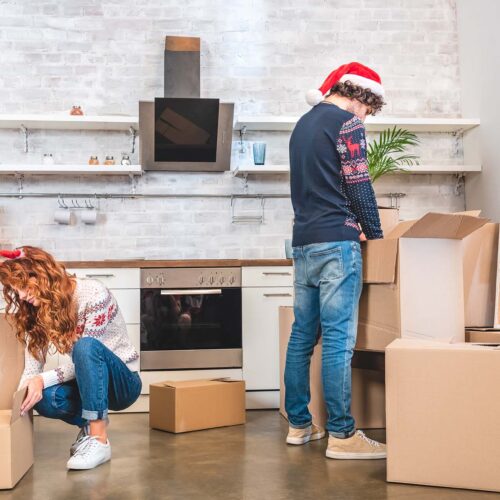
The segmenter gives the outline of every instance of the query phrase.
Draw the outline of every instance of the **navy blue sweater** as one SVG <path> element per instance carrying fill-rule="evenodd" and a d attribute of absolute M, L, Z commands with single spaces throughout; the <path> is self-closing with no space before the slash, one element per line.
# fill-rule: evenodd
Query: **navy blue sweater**
<path fill-rule="evenodd" d="M 348 240 L 359 241 L 360 227 L 368 239 L 383 238 L 376 201 L 367 166 L 365 129 L 363 123 L 353 114 L 329 103 L 320 103 L 300 118 L 292 133 L 289 146 L 291 177 L 291 194 L 295 217 L 293 235 L 293 247 L 317 243 Z"/>

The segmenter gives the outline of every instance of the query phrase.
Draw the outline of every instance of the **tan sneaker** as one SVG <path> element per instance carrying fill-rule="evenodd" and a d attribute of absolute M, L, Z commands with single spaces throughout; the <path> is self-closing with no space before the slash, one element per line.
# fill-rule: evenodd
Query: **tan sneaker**
<path fill-rule="evenodd" d="M 301 445 L 313 440 L 317 440 L 321 439 L 325 437 L 325 430 L 320 428 L 313 424 L 308 427 L 300 429 L 289 427 L 289 431 L 286 440 L 287 444 L 297 445 Z"/>
<path fill-rule="evenodd" d="M 340 439 L 333 436 L 329 436 L 328 447 L 326 453 L 326 458 L 341 459 L 386 459 L 386 445 L 373 440 L 367 437 L 362 431 L 358 430 L 354 435 L 346 439 Z"/>

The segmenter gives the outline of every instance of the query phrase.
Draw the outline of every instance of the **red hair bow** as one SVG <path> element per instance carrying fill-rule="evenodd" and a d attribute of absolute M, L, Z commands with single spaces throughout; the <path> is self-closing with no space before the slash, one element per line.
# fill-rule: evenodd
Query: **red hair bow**
<path fill-rule="evenodd" d="M 14 250 L 0 250 L 0 256 L 4 257 L 8 259 L 14 259 L 18 258 L 22 256 L 22 251 L 18 249 Z"/>

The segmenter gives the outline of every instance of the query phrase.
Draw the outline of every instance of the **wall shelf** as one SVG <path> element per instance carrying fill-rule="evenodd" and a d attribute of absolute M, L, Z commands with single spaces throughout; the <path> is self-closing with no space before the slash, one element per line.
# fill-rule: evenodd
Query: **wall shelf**
<path fill-rule="evenodd" d="M 103 116 L 93 116 L 89 115 L 79 116 L 74 116 L 67 114 L 0 114 L 0 129 L 15 129 L 24 127 L 28 129 L 72 130 L 96 130 L 119 131 L 128 131 L 131 126 L 134 130 L 138 128 L 138 117 L 134 116 L 115 115 Z"/>
<path fill-rule="evenodd" d="M 408 174 L 451 174 L 474 173 L 479 173 L 482 169 L 480 164 L 466 165 L 442 165 L 420 164 L 408 168 Z M 289 173 L 289 165 L 271 165 L 257 166 L 252 165 L 248 166 L 236 168 L 232 171 L 234 176 L 261 175 L 284 174 Z M 404 173 L 399 174 L 404 176 Z"/>
<path fill-rule="evenodd" d="M 456 132 L 464 132 L 480 125 L 480 120 L 473 118 L 440 118 L 386 117 L 368 117 L 365 124 L 367 132 L 378 132 L 394 126 L 400 127 L 413 132 L 443 132 L 447 133 Z M 246 127 L 246 131 L 292 131 L 299 117 L 289 116 L 240 116 L 235 125 L 235 130 L 240 130 Z"/>
<path fill-rule="evenodd" d="M 29 164 L 25 165 L 15 164 L 0 164 L 0 175 L 66 175 L 70 174 L 75 175 L 123 175 L 127 176 L 134 175 L 142 175 L 143 171 L 141 165 L 130 165 L 126 166 L 120 165 L 100 165 L 74 164 L 70 165 L 60 164 L 51 165 L 39 164 Z"/>

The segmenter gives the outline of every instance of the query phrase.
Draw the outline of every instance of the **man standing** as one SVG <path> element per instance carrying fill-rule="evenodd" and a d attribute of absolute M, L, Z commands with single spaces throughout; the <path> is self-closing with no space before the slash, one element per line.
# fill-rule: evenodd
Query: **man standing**
<path fill-rule="evenodd" d="M 341 459 L 377 459 L 386 457 L 385 445 L 367 438 L 362 431 L 356 430 L 351 411 L 351 362 L 357 334 L 358 308 L 362 287 L 362 262 L 359 238 L 376 239 L 383 237 L 376 201 L 367 166 L 364 118 L 382 109 L 384 92 L 379 75 L 366 66 L 353 62 L 340 67 L 330 74 L 319 90 L 308 91 L 307 102 L 314 107 L 299 120 L 290 138 L 291 195 L 295 216 L 293 235 L 293 255 L 295 271 L 295 320 L 288 346 L 285 373 L 285 404 L 290 426 L 286 443 L 300 445 L 325 436 L 325 431 L 313 424 L 308 408 L 310 397 L 309 376 L 310 358 L 316 343 L 320 323 L 322 334 L 322 377 L 328 417 L 326 429 L 330 433 L 326 457 Z"/>

